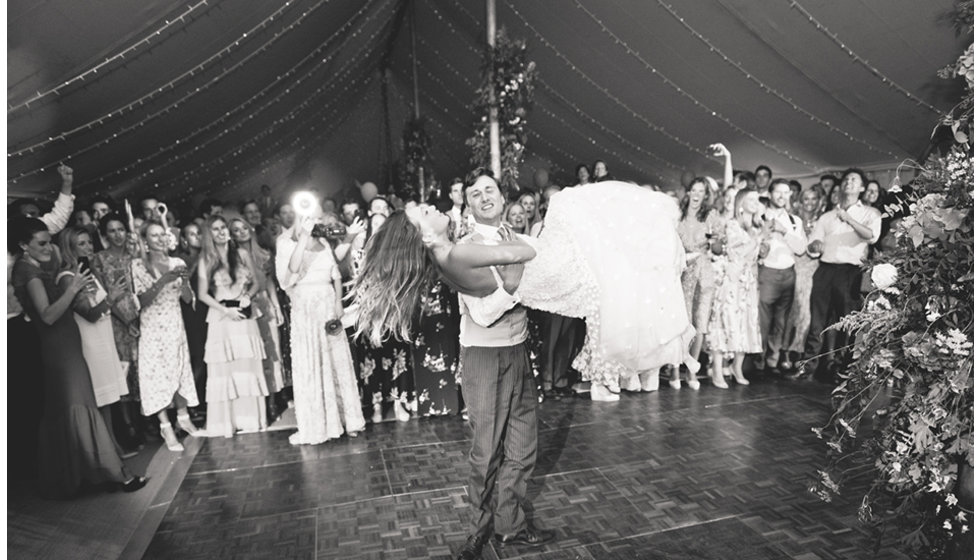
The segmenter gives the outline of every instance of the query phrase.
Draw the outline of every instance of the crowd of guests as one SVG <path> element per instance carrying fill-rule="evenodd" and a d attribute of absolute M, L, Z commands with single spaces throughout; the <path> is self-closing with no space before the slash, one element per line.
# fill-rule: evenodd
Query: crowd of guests
<path fill-rule="evenodd" d="M 355 437 L 371 422 L 466 413 L 458 385 L 460 307 L 455 292 L 438 280 L 420 300 L 411 334 L 377 343 L 354 335 L 349 288 L 363 266 L 400 266 L 396 263 L 365 263 L 364 255 L 375 234 L 397 211 L 422 202 L 419 197 L 381 196 L 373 183 L 358 184 L 358 193 L 338 201 L 328 197 L 304 203 L 275 199 L 269 187 L 234 207 L 208 197 L 194 211 L 147 196 L 136 207 L 101 197 L 77 206 L 72 193 L 72 170 L 61 167 L 62 189 L 50 212 L 43 215 L 35 201 L 16 201 L 8 223 L 8 339 L 10 371 L 11 416 L 25 421 L 11 439 L 12 475 L 37 476 L 45 495 L 74 496 L 84 487 L 112 484 L 132 492 L 147 481 L 128 472 L 123 461 L 147 441 L 159 437 L 170 451 L 183 450 L 179 435 L 225 437 L 267 429 L 287 408 L 295 408 L 297 431 L 289 437 L 292 444 L 316 444 L 343 436 Z M 805 190 L 797 181 L 774 178 L 763 164 L 754 173 L 733 171 L 730 152 L 719 144 L 713 148 L 725 161 L 725 178 L 693 177 L 678 197 L 677 231 L 687 254 L 682 280 L 689 317 L 697 332 L 690 354 L 704 366 L 672 368 L 662 372 L 671 387 L 699 389 L 699 373 L 717 387 L 749 383 L 745 373 L 810 375 L 831 382 L 845 337 L 825 328 L 861 304 L 862 265 L 871 250 L 881 250 L 880 186 L 856 169 L 825 177 Z M 619 391 L 657 391 L 661 374 L 622 379 L 618 386 L 586 387 L 572 366 L 586 333 L 584 320 L 541 312 L 531 312 L 531 357 L 542 398 L 559 398 L 587 390 L 595 400 L 617 400 Z M 614 179 L 604 161 L 575 168 L 576 185 L 556 186 L 545 169 L 536 170 L 531 187 L 510 193 L 504 219 L 517 234 L 540 236 L 551 196 L 565 188 Z M 458 179 L 445 191 L 431 188 L 428 202 L 449 214 L 457 239 L 473 228 Z"/>

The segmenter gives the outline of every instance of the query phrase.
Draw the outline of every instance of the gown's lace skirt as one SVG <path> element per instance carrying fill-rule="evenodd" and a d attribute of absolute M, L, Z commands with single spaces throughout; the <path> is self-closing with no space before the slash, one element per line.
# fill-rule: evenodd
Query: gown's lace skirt
<path fill-rule="evenodd" d="M 291 306 L 290 339 L 295 407 L 298 431 L 289 438 L 292 444 L 316 444 L 339 437 L 345 433 L 362 431 L 365 426 L 352 358 L 346 334 L 342 329 L 337 334 L 327 334 L 325 324 L 335 318 L 334 306 L 335 296 L 331 284 L 321 285 L 298 285 L 290 290 Z"/>
<path fill-rule="evenodd" d="M 676 203 L 667 196 L 630 184 L 613 181 L 567 189 L 552 196 L 541 237 L 534 242 L 538 256 L 527 263 L 519 290 L 522 302 L 529 307 L 572 317 L 584 317 L 587 322 L 587 340 L 574 365 L 586 380 L 606 385 L 618 385 L 619 378 L 683 362 L 694 334 L 686 308 L 680 278 L 684 263 L 684 251 L 676 231 L 676 223 L 679 213 Z"/>

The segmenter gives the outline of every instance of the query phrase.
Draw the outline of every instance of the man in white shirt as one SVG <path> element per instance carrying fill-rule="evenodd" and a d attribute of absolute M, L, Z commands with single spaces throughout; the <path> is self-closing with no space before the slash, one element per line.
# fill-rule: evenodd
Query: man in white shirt
<path fill-rule="evenodd" d="M 814 274 L 810 303 L 811 321 L 805 345 L 805 357 L 810 358 L 804 365 L 803 374 L 824 382 L 836 383 L 828 359 L 819 358 L 825 351 L 836 362 L 844 361 L 835 352 L 845 345 L 842 334 L 834 330 L 824 332 L 827 327 L 849 313 L 861 307 L 861 267 L 868 254 L 868 247 L 877 241 L 881 232 L 881 215 L 879 211 L 862 203 L 860 199 L 867 181 L 863 173 L 857 169 L 848 169 L 843 174 L 841 199 L 837 208 L 823 214 L 814 226 L 810 239 L 809 253 L 820 254 L 820 264 Z"/>
<path fill-rule="evenodd" d="M 468 492 L 473 510 L 470 537 L 454 558 L 458 560 L 473 560 L 481 557 L 483 547 L 494 532 L 500 546 L 512 545 L 539 546 L 554 539 L 554 532 L 536 529 L 526 517 L 523 507 L 529 478 L 536 462 L 537 444 L 537 392 L 525 342 L 528 334 L 526 310 L 518 304 L 487 327 L 476 322 L 467 306 L 467 297 L 461 297 L 460 359 L 461 363 L 461 387 L 473 434 L 473 441 L 469 457 L 471 472 Z M 479 168 L 467 175 L 463 192 L 466 204 L 471 209 L 476 222 L 475 231 L 459 243 L 491 243 L 502 238 L 500 231 L 505 201 L 496 181 L 488 170 Z"/>
<path fill-rule="evenodd" d="M 762 366 L 769 375 L 775 372 L 781 356 L 785 326 L 795 296 L 795 256 L 803 254 L 806 249 L 806 238 L 800 218 L 789 213 L 788 208 L 792 192 L 788 180 L 776 179 L 769 184 L 770 205 L 764 213 L 765 225 L 770 234 L 768 255 L 760 263 L 758 275 L 760 331 L 763 339 Z"/>

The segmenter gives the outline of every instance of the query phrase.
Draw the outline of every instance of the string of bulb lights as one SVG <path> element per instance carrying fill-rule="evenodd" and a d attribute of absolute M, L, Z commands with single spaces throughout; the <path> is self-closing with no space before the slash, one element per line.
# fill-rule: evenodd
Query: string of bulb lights
<path fill-rule="evenodd" d="M 876 68 L 866 59 L 860 56 L 844 43 L 840 39 L 836 34 L 832 32 L 818 20 L 796 0 L 789 0 L 790 7 L 795 9 L 803 15 L 807 17 L 808 21 L 812 24 L 823 34 L 832 40 L 835 45 L 848 54 L 850 58 L 860 64 L 883 82 L 887 84 L 901 93 L 908 99 L 914 101 L 917 106 L 922 106 L 927 108 L 938 115 L 943 116 L 946 114 L 927 102 L 916 96 L 893 80 L 889 78 Z"/>
<path fill-rule="evenodd" d="M 575 0 L 576 6 L 584 12 L 619 46 L 644 66 L 651 73 L 659 77 L 662 82 L 672 88 L 679 94 L 713 117 L 723 122 L 733 130 L 749 138 L 773 152 L 781 156 L 796 162 L 814 171 L 819 169 L 811 163 L 767 141 L 737 125 L 726 116 L 703 103 L 690 93 L 685 90 L 646 60 L 640 53 L 617 35 L 591 11 L 583 5 L 579 0 Z M 516 12 L 516 8 L 507 0 L 503 1 Z"/>
<path fill-rule="evenodd" d="M 563 96 L 539 76 L 536 82 L 563 101 L 577 113 L 630 148 L 643 153 L 663 162 L 668 166 L 680 170 L 679 166 L 652 152 L 630 141 L 618 133 L 610 129 Z M 480 52 L 458 29 L 451 19 L 443 15 L 438 7 L 432 3 L 436 17 L 441 21 L 446 22 L 449 29 L 473 52 L 479 56 Z M 691 151 L 714 162 L 698 149 L 659 126 L 659 131 L 675 142 L 681 144 Z M 632 112 L 627 106 L 581 71 L 580 75 L 593 85 L 615 100 L 621 106 Z M 617 155 L 619 159 L 634 169 L 641 170 L 631 160 L 624 159 Z M 461 6 L 457 2 L 457 7 L 479 26 L 478 21 Z M 634 116 L 640 118 L 650 128 L 657 129 L 657 125 L 645 120 L 637 113 L 633 112 Z M 569 127 L 570 125 L 552 112 L 550 115 Z M 591 144 L 595 145 L 597 143 L 593 138 L 587 137 Z M 668 181 L 657 171 L 657 176 L 663 180 Z M 578 129 L 574 129 L 576 133 L 581 134 Z M 573 162 L 580 159 L 572 157 Z M 446 62 L 447 66 L 451 66 Z M 644 173 L 648 172 L 640 170 Z"/>
<path fill-rule="evenodd" d="M 376 54 L 369 51 L 373 40 L 395 16 L 394 12 L 389 10 L 388 17 L 354 56 L 350 58 L 332 78 L 284 116 L 276 120 L 244 144 L 240 144 L 212 159 L 201 163 L 164 182 L 164 186 L 189 179 L 209 170 L 216 165 L 225 163 L 226 158 L 231 158 L 241 155 L 275 132 L 279 131 L 282 126 L 297 119 L 304 110 L 325 94 L 346 81 L 348 85 L 344 87 L 342 91 L 349 89 L 351 83 L 359 83 L 358 79 L 346 80 L 355 68 L 360 68 L 368 74 L 373 73 L 373 64 L 363 64 Z M 298 128 L 280 135 L 280 139 L 272 144 L 267 150 L 273 150 L 289 139 L 293 144 L 304 139 L 297 134 Z M 300 127 L 306 126 L 314 118 L 326 111 L 330 104 L 328 103 L 304 119 Z M 311 126 L 311 131 L 316 128 Z"/>
<path fill-rule="evenodd" d="M 45 147 L 54 142 L 63 141 L 81 132 L 103 125 L 105 121 L 125 115 L 150 101 L 165 91 L 173 91 L 176 85 L 186 79 L 202 72 L 214 62 L 228 55 L 241 45 L 243 40 L 255 35 L 257 31 L 267 26 L 282 14 L 296 0 L 286 0 L 285 4 L 261 22 L 199 64 L 137 99 L 88 122 L 28 146 L 8 152 L 8 158 L 20 157 Z M 12 182 L 54 167 L 62 162 L 117 140 L 120 136 L 139 128 L 161 115 L 169 112 L 204 91 L 208 90 L 256 56 L 266 50 L 274 43 L 301 24 L 311 13 L 332 0 L 318 0 L 316 4 L 309 8 L 287 27 L 275 33 L 273 37 L 260 47 L 232 66 L 223 70 L 218 76 L 207 81 L 199 87 L 192 89 L 179 99 L 133 124 L 100 141 L 27 172 L 21 173 L 14 178 Z"/>
<path fill-rule="evenodd" d="M 577 114 L 591 123 L 607 134 L 615 138 L 625 146 L 651 157 L 676 170 L 682 170 L 683 168 L 657 154 L 629 140 L 617 132 L 606 126 L 580 108 L 573 102 L 566 98 L 539 76 L 535 80 L 535 84 L 541 86 L 552 96 L 556 98 L 569 107 Z M 452 72 L 471 88 L 475 87 L 472 81 L 466 77 L 450 63 L 436 47 L 430 44 L 420 36 L 418 41 L 436 55 L 445 67 Z M 558 121 L 567 126 L 571 126 L 559 116 L 553 113 L 548 114 Z M 452 22 L 448 20 L 448 26 L 458 35 L 460 34 Z M 593 138 L 587 137 L 591 144 L 598 144 Z M 477 52 L 474 47 L 466 43 L 472 50 Z M 580 130 L 575 129 L 577 134 L 583 134 Z M 539 104 L 544 112 L 548 110 Z M 441 18 L 440 21 L 447 21 Z"/>
<path fill-rule="evenodd" d="M 244 109 L 295 73 L 304 64 L 315 57 L 335 39 L 345 33 L 344 40 L 330 55 L 319 61 L 289 87 L 285 89 L 232 126 L 225 129 L 216 136 L 194 146 L 190 151 L 169 160 L 145 172 L 136 179 L 139 180 L 199 151 L 211 143 L 237 130 L 271 106 L 280 101 L 300 84 L 307 80 L 338 55 L 346 44 L 357 36 L 360 32 L 346 33 L 358 18 L 369 8 L 371 4 L 365 4 L 337 30 L 299 62 L 284 73 L 279 75 L 268 85 L 236 107 L 228 111 L 213 121 L 197 129 L 151 154 L 136 160 L 132 163 L 82 184 L 102 183 L 108 178 L 122 174 L 141 166 L 143 163 L 181 146 L 188 146 L 193 138 L 210 130 Z M 321 92 L 330 82 L 325 82 L 310 95 L 294 111 L 309 104 L 311 99 Z M 364 26 L 377 16 L 391 2 L 387 2 L 365 19 Z M 356 56 L 347 61 L 344 67 L 351 65 L 356 60 Z M 385 25 L 394 17 L 390 12 Z"/>
<path fill-rule="evenodd" d="M 897 155 L 892 152 L 878 147 L 864 140 L 853 135 L 802 107 L 778 90 L 762 81 L 747 70 L 737 61 L 733 59 L 726 54 L 676 12 L 673 7 L 662 0 L 657 0 L 658 4 L 693 35 L 708 47 L 710 52 L 719 56 L 727 63 L 735 68 L 749 80 L 753 82 L 768 94 L 775 97 L 790 107 L 795 111 L 804 115 L 814 122 L 818 123 L 853 142 L 860 144 L 872 151 L 897 159 Z"/>
<path fill-rule="evenodd" d="M 51 95 L 60 95 L 61 91 L 77 82 L 85 80 L 110 66 L 117 61 L 125 59 L 127 55 L 131 57 L 144 46 L 149 47 L 152 41 L 173 26 L 184 22 L 185 18 L 189 18 L 193 13 L 203 6 L 208 5 L 208 0 L 201 0 L 195 4 L 190 6 L 174 19 L 166 19 L 161 27 L 117 53 L 107 58 L 103 61 L 64 81 L 58 85 L 43 91 L 37 91 L 25 100 L 15 104 L 8 104 L 8 117 L 19 109 L 28 108 L 32 104 Z"/>

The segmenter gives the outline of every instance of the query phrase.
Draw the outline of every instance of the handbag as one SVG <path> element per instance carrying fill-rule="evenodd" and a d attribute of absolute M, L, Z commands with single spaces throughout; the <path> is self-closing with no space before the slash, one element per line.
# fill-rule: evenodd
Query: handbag
<path fill-rule="evenodd" d="M 240 307 L 240 300 L 219 300 L 221 304 L 226 307 L 238 309 L 246 319 L 250 319 L 252 315 L 252 308 L 251 304 L 245 307 L 244 308 Z"/>

